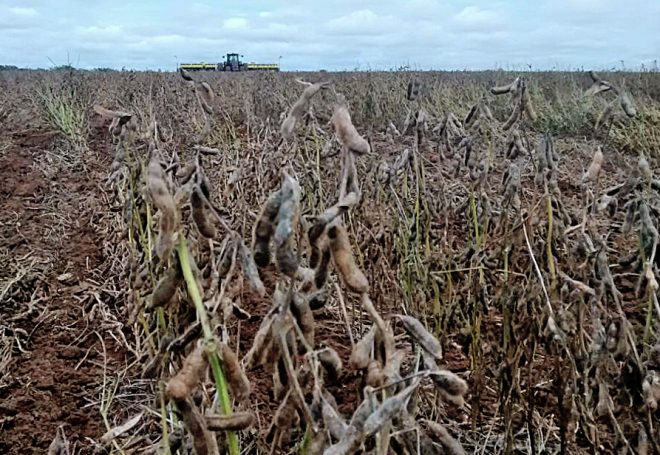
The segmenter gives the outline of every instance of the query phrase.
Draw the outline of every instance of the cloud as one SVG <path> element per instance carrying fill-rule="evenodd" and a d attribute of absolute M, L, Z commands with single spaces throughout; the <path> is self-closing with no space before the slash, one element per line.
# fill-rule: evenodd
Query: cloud
<path fill-rule="evenodd" d="M 616 65 L 623 59 L 629 67 L 654 61 L 660 47 L 660 39 L 655 22 L 660 15 L 660 1 L 638 0 L 550 0 L 440 0 L 339 0 L 315 3 L 312 8 L 305 0 L 263 0 L 259 2 L 238 2 L 198 0 L 189 3 L 182 0 L 130 2 L 126 0 L 0 0 L 0 41 L 2 49 L 1 63 L 25 66 L 49 66 L 48 57 L 59 64 L 70 56 L 73 63 L 86 68 L 103 67 L 147 69 L 174 69 L 179 61 L 220 61 L 227 52 L 240 52 L 248 61 L 277 62 L 280 55 L 284 69 L 319 69 L 337 70 L 355 68 L 389 69 L 405 65 L 415 68 L 456 69 L 486 69 L 498 64 L 511 67 L 531 64 L 536 68 L 592 66 L 597 68 Z"/>
<path fill-rule="evenodd" d="M 223 24 L 223 28 L 230 30 L 234 30 L 247 28 L 249 22 L 245 18 L 241 17 L 235 17 L 224 20 Z"/>
<path fill-rule="evenodd" d="M 467 6 L 453 17 L 454 22 L 459 28 L 467 30 L 486 30 L 496 28 L 501 25 L 501 18 L 498 12 L 484 9 L 477 6 Z"/>
<path fill-rule="evenodd" d="M 32 17 L 37 15 L 38 13 L 36 9 L 28 7 L 12 7 L 8 9 L 10 13 L 17 16 L 28 17 Z"/>

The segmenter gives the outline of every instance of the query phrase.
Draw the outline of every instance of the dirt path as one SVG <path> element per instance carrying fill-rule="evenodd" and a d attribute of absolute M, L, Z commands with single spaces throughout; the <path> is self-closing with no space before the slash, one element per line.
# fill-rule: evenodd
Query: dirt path
<path fill-rule="evenodd" d="M 82 156 L 83 165 L 60 160 L 55 134 L 28 131 L 14 136 L 0 157 L 0 261 L 3 265 L 0 271 L 0 454 L 45 453 L 59 426 L 63 426 L 72 453 L 91 453 L 93 448 L 89 438 L 97 440 L 105 431 L 99 401 L 106 366 L 108 380 L 126 364 L 125 352 L 121 346 L 121 325 L 113 316 L 118 294 L 112 281 L 117 278 L 110 272 L 116 265 L 112 255 L 112 243 L 104 241 L 108 220 L 100 218 L 98 207 L 108 204 L 98 183 L 110 161 L 102 137 L 90 144 L 90 151 Z M 56 172 L 48 171 L 55 164 Z"/>

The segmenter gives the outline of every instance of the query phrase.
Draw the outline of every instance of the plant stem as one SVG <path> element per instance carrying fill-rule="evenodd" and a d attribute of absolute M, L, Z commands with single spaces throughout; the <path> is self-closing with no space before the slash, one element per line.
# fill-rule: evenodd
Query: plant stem
<path fill-rule="evenodd" d="M 222 410 L 225 415 L 231 415 L 232 411 L 231 402 L 227 386 L 218 355 L 213 334 L 198 286 L 190 265 L 189 256 L 185 236 L 179 234 L 179 242 L 177 248 L 180 264 L 189 294 L 195 306 L 198 319 L 202 328 L 203 335 L 207 348 L 207 354 L 214 378 Z M 231 455 L 240 455 L 240 449 L 237 434 L 233 431 L 226 431 L 229 453 Z"/>

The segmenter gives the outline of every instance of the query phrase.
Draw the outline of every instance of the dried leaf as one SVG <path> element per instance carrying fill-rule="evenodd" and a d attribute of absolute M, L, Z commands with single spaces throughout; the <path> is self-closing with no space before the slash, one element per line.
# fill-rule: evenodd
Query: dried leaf
<path fill-rule="evenodd" d="M 138 424 L 142 417 L 144 413 L 140 413 L 125 422 L 121 425 L 114 427 L 106 432 L 101 438 L 101 442 L 105 444 L 109 443 L 116 438 L 129 431 Z"/>

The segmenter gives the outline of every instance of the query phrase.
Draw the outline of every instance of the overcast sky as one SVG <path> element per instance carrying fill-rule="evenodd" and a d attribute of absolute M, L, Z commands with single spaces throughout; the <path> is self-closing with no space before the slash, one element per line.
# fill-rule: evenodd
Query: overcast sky
<path fill-rule="evenodd" d="M 395 0 L 348 0 L 309 2 L 297 0 L 225 1 L 125 0 L 0 0 L 0 63 L 28 67 L 49 67 L 68 63 L 83 68 L 102 67 L 144 69 L 175 69 L 178 62 L 218 62 L 227 51 L 245 54 L 245 60 L 263 63 L 277 63 L 280 56 L 283 69 L 389 69 L 407 65 L 419 69 L 483 69 L 531 66 L 536 69 L 588 67 L 595 68 L 620 67 L 623 60 L 627 67 L 652 66 L 660 53 L 660 0 Z"/>

